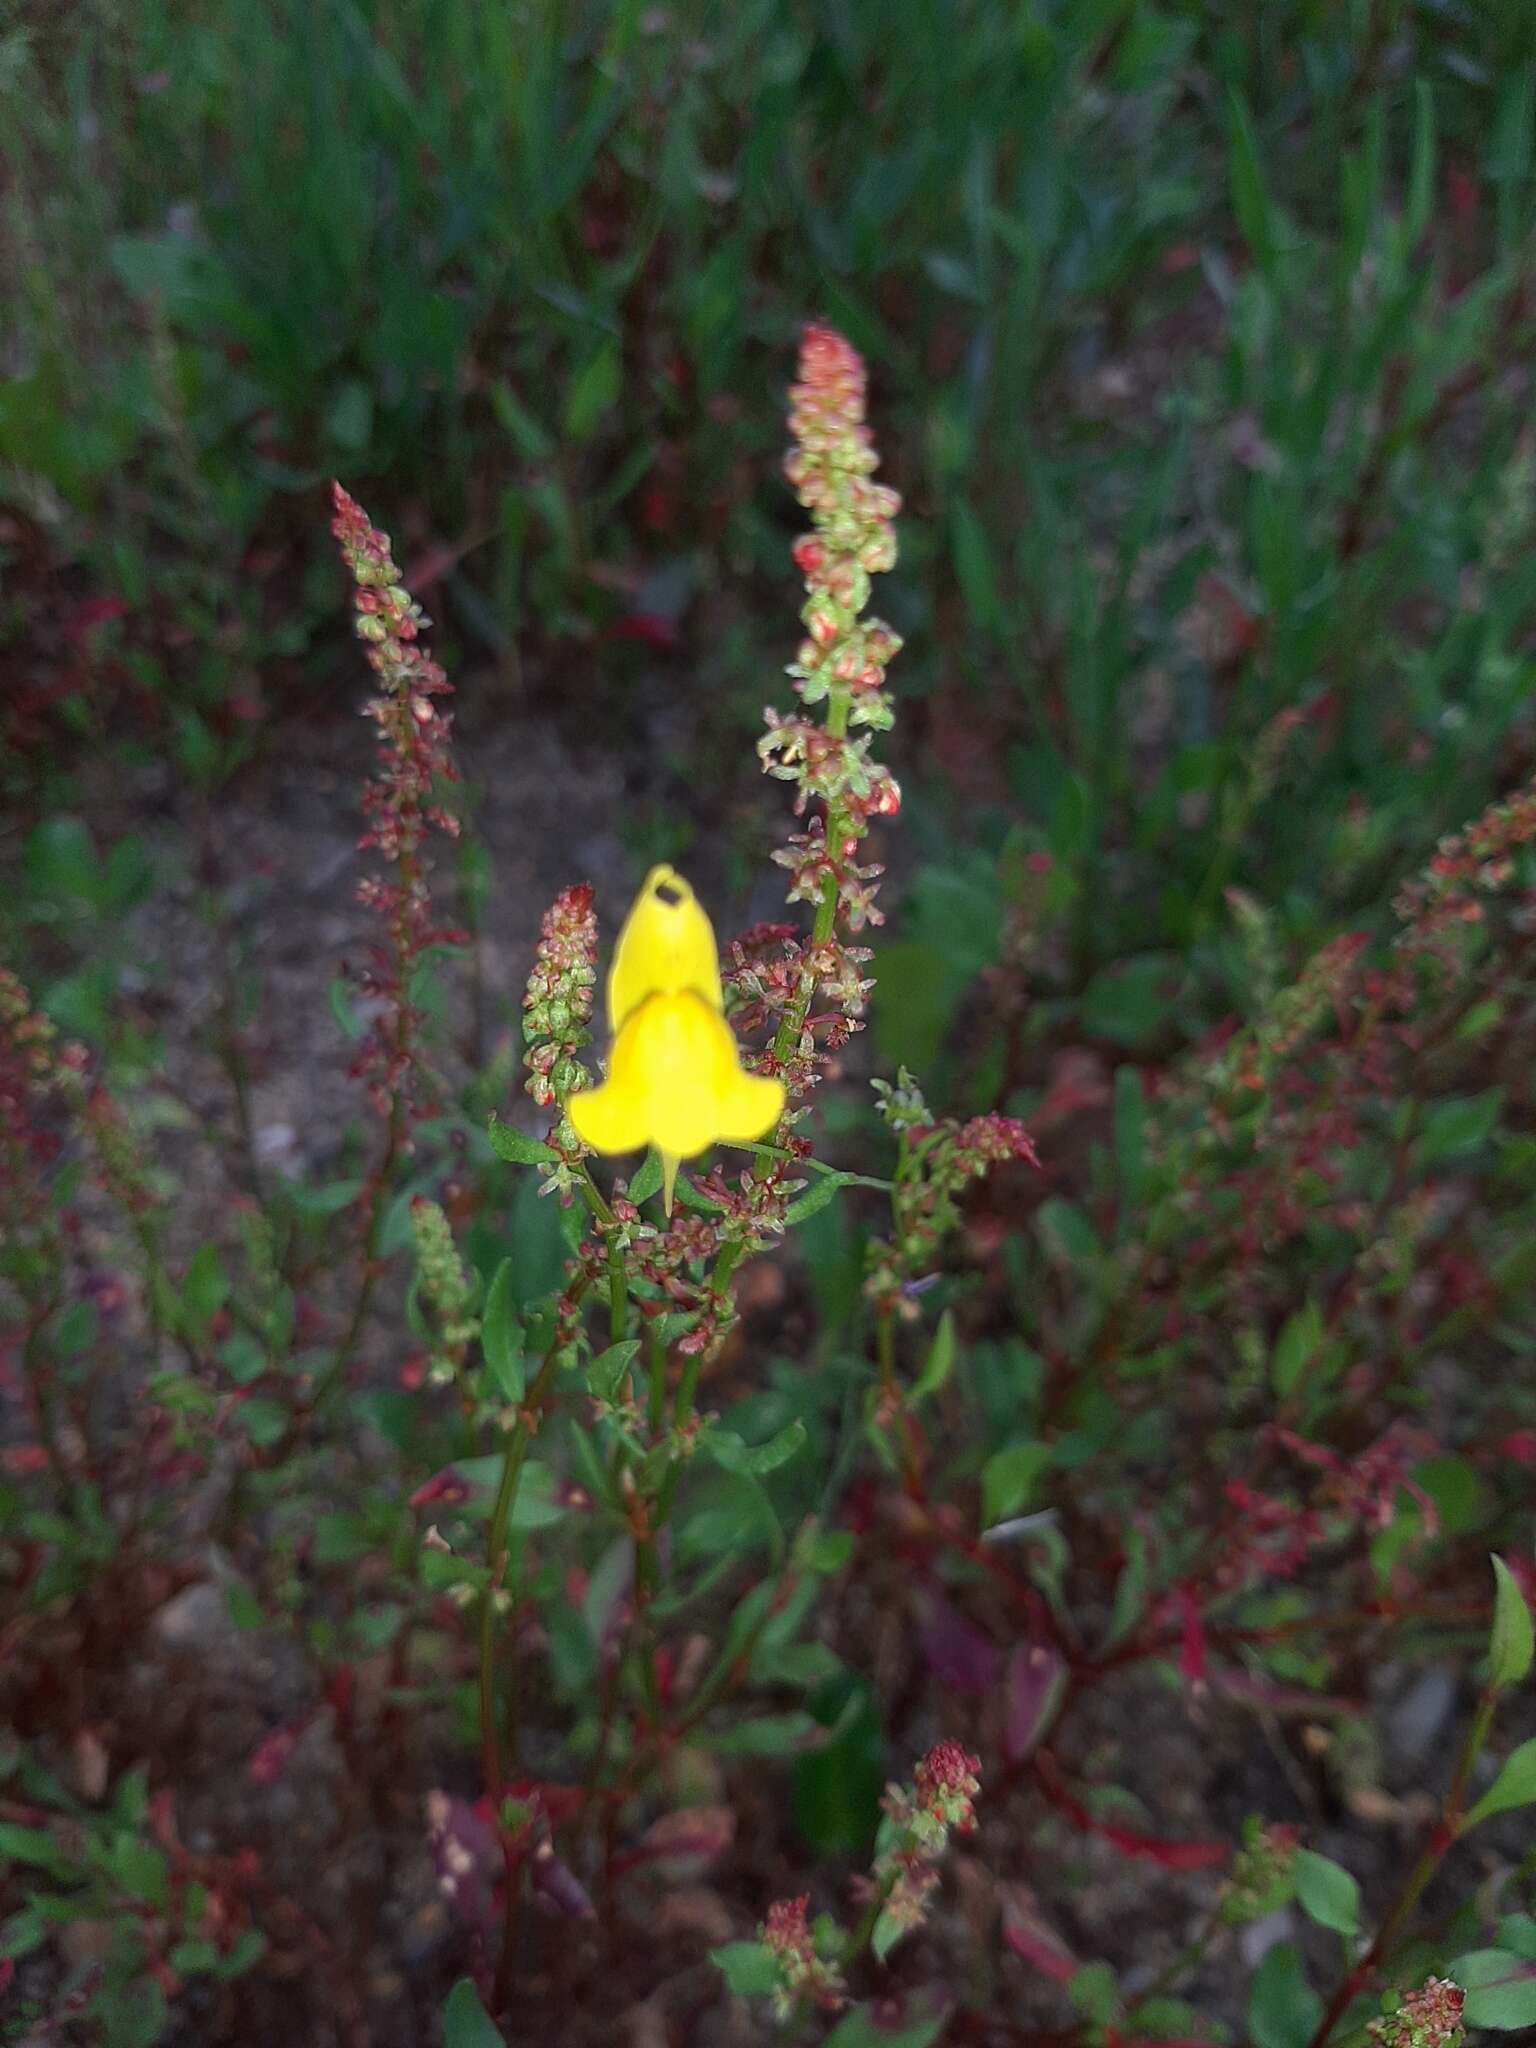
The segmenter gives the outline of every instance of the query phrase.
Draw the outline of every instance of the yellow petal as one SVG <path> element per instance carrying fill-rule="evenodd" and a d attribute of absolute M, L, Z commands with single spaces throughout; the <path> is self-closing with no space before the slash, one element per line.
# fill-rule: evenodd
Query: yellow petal
<path fill-rule="evenodd" d="M 635 1149 L 647 1141 L 675 1161 L 693 1157 L 724 1137 L 748 1143 L 772 1127 L 783 1109 L 784 1091 L 780 1082 L 742 1070 L 735 1041 L 725 1018 L 691 989 L 682 993 L 653 995 L 632 1012 L 613 1041 L 608 1078 L 601 1088 L 571 1095 L 567 1106 L 576 1131 L 596 1149 L 610 1153 Z"/>
<path fill-rule="evenodd" d="M 717 1012 L 724 1010 L 716 942 L 710 921 L 688 883 L 671 867 L 662 863 L 651 870 L 620 932 L 608 983 L 609 1028 L 615 1035 L 647 998 L 656 994 L 678 994 L 691 990 Z"/>
<path fill-rule="evenodd" d="M 743 1143 L 753 1142 L 774 1128 L 783 1112 L 785 1097 L 784 1085 L 776 1079 L 747 1072 L 738 1065 L 728 1085 L 721 1093 L 718 1138 Z"/>
<path fill-rule="evenodd" d="M 566 1111 L 575 1130 L 584 1142 L 599 1153 L 614 1154 L 637 1149 L 648 1142 L 642 1102 L 610 1080 L 595 1088 L 574 1093 L 566 1101 Z"/>

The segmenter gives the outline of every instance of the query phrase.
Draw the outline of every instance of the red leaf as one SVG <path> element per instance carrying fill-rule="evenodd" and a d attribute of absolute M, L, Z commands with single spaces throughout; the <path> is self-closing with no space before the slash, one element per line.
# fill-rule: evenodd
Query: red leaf
<path fill-rule="evenodd" d="M 1034 1895 L 1022 1884 L 1001 1885 L 1003 1937 L 1009 1948 L 1042 1974 L 1059 1983 L 1067 1983 L 1078 1973 L 1078 1961 L 1063 1939 L 1037 1915 Z"/>

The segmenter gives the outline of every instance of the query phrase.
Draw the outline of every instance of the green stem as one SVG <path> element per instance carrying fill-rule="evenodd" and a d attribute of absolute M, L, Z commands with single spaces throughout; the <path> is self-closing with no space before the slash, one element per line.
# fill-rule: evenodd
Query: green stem
<path fill-rule="evenodd" d="M 844 1969 L 851 1969 L 871 1943 L 880 1915 L 888 1902 L 896 1884 L 896 1875 L 885 1881 L 870 1899 L 860 1920 L 855 1928 L 843 1960 Z"/>
<path fill-rule="evenodd" d="M 499 1803 L 504 1783 L 501 1746 L 496 1707 L 495 1631 L 496 1599 L 507 1555 L 510 1524 L 520 1481 L 541 1412 L 554 1378 L 560 1349 L 559 1335 L 553 1340 L 530 1387 L 505 1452 L 487 1540 L 487 1581 L 481 1605 L 479 1637 L 479 1701 L 482 1766 L 488 1798 Z M 515 1764 L 516 1718 L 514 1683 L 508 1718 L 509 1742 Z"/>
<path fill-rule="evenodd" d="M 1167 1993 L 1201 1962 L 1208 1948 L 1223 1924 L 1218 1906 L 1209 1916 L 1195 1937 L 1153 1980 L 1127 2007 L 1126 2017 L 1129 2022 L 1143 2006 Z"/>
<path fill-rule="evenodd" d="M 802 970 L 796 993 L 785 1011 L 774 1039 L 773 1054 L 775 1065 L 781 1068 L 800 1043 L 814 995 L 816 976 L 809 968 Z M 811 951 L 819 950 L 832 937 L 839 897 L 839 886 L 835 873 L 826 877 L 813 928 Z M 847 735 L 850 697 L 847 689 L 832 688 L 825 731 L 836 739 Z M 848 832 L 848 819 L 842 806 L 834 804 L 828 807 L 825 825 L 825 843 L 830 861 Z"/>
<path fill-rule="evenodd" d="M 508 1528 L 532 1434 L 526 1411 L 519 1419 L 508 1442 L 492 1513 L 487 1551 L 488 1578 L 481 1605 L 479 1641 L 479 1696 L 482 1769 L 488 1798 L 499 1806 L 503 1783 L 500 1737 L 496 1708 L 495 1625 L 497 1598 L 506 1553 Z"/>
<path fill-rule="evenodd" d="M 71 1500 L 74 1491 L 72 1479 L 58 1439 L 56 1412 L 47 1364 L 43 1358 L 42 1332 L 55 1305 L 51 1302 L 31 1311 L 21 1351 L 22 1376 L 28 1388 L 40 1441 L 63 1506 Z"/>
<path fill-rule="evenodd" d="M 665 1421 L 667 1349 L 653 1326 L 649 1334 L 650 1357 L 649 1362 L 648 1422 L 652 1435 L 659 1435 Z"/>
<path fill-rule="evenodd" d="M 626 1335 L 628 1303 L 627 1278 L 623 1258 L 615 1235 L 610 1234 L 608 1242 L 608 1270 L 610 1342 L 614 1344 L 620 1343 Z"/>
<path fill-rule="evenodd" d="M 1434 1874 L 1460 1835 L 1470 1777 L 1489 1733 L 1499 1694 L 1492 1686 L 1483 1694 L 1465 1737 L 1442 1815 L 1410 1870 L 1364 1956 L 1338 1987 L 1307 2048 L 1324 2048 L 1335 2026 L 1354 1999 L 1368 1987 L 1382 1963 L 1388 1960 L 1397 1941 Z"/>

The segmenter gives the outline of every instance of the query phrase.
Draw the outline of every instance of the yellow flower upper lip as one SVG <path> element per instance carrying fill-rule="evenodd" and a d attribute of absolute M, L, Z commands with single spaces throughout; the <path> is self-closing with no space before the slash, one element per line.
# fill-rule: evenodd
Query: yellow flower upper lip
<path fill-rule="evenodd" d="M 724 1011 L 716 942 L 710 921 L 689 884 L 669 864 L 658 864 L 649 871 L 620 933 L 608 982 L 609 1029 L 616 1035 L 638 1004 L 654 993 L 678 993 L 691 989 L 718 1011 Z"/>

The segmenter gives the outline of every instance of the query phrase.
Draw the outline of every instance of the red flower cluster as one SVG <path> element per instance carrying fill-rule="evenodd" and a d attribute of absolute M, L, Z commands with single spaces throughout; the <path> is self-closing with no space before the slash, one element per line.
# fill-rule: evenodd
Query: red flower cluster
<path fill-rule="evenodd" d="M 866 1290 L 877 1306 L 915 1316 L 919 1312 L 905 1291 L 934 1264 L 941 1242 L 959 1219 L 959 1200 L 967 1185 L 997 1165 L 1018 1161 L 1038 1168 L 1035 1146 L 1022 1122 L 995 1112 L 962 1123 L 951 1119 L 933 1119 L 913 1078 L 903 1070 L 895 1087 L 877 1082 L 881 1113 L 902 1138 L 904 1156 L 916 1163 L 899 1177 L 893 1197 L 894 1229 L 890 1240 L 871 1240 Z"/>
<path fill-rule="evenodd" d="M 836 1965 L 818 1956 L 808 1918 L 809 1895 L 771 1903 L 759 1937 L 778 1963 L 780 1983 L 773 1997 L 778 2017 L 786 2019 L 798 2008 L 809 2003 L 833 2011 L 844 2003 L 842 1979 Z"/>
<path fill-rule="evenodd" d="M 591 884 L 579 884 L 563 889 L 543 918 L 539 944 L 523 998 L 528 1092 L 537 1104 L 547 1107 L 587 1082 L 589 1076 L 576 1055 L 590 1040 L 589 1024 L 593 1013 L 598 937 Z"/>
<path fill-rule="evenodd" d="M 1458 2048 L 1464 2037 L 1465 1992 L 1451 1980 L 1430 1977 L 1418 1990 L 1407 1995 L 1394 2013 L 1369 2023 L 1368 2032 L 1379 2048 Z"/>
<path fill-rule="evenodd" d="M 728 978 L 745 998 L 751 1021 L 773 1024 L 774 1045 L 761 1064 L 783 1076 L 792 1097 L 806 1094 L 819 1078 L 826 1052 L 838 1048 L 861 1023 L 870 983 L 862 973 L 870 954 L 845 938 L 881 920 L 875 901 L 881 867 L 856 859 L 871 818 L 898 812 L 901 792 L 887 770 L 869 758 L 870 733 L 894 722 L 883 676 L 901 641 L 883 621 L 863 618 L 873 575 L 894 565 L 897 494 L 871 480 L 877 461 L 865 416 L 865 365 L 848 343 L 827 328 L 811 327 L 803 334 L 799 380 L 791 391 L 790 427 L 795 441 L 785 470 L 816 529 L 795 544 L 794 559 L 806 581 L 805 635 L 790 673 L 803 706 L 826 704 L 825 721 L 768 710 L 759 749 L 766 771 L 795 785 L 794 815 L 811 820 L 773 857 L 791 873 L 788 900 L 814 906 L 814 933 L 803 943 L 790 930 L 773 947 L 740 952 Z"/>
<path fill-rule="evenodd" d="M 417 1017 L 407 992 L 416 967 L 429 946 L 462 942 L 462 933 L 437 925 L 419 855 L 429 827 L 456 836 L 459 822 L 439 801 L 438 786 L 458 779 L 448 751 L 451 720 L 437 704 L 453 687 L 419 639 L 429 622 L 404 587 L 387 536 L 372 525 L 360 506 L 336 482 L 332 528 L 355 587 L 356 628 L 380 687 L 364 710 L 379 726 L 377 768 L 362 797 L 369 825 L 359 844 L 377 851 L 394 870 L 393 881 L 371 875 L 359 885 L 359 899 L 385 922 L 390 943 L 370 949 L 369 965 L 353 972 L 354 983 L 380 1010 L 380 1019 L 366 1036 L 353 1072 L 367 1079 L 376 1108 L 394 1118 L 420 1064 L 412 1056 Z"/>

